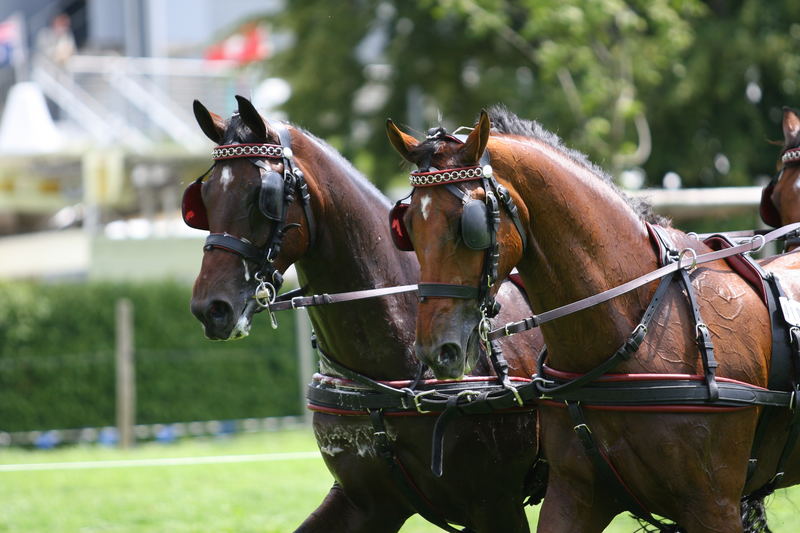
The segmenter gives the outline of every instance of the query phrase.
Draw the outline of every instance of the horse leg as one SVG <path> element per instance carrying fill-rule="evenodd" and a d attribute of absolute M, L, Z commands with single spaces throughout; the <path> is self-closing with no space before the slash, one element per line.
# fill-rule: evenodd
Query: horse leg
<path fill-rule="evenodd" d="M 482 533 L 529 533 L 530 529 L 523 505 L 495 505 L 500 502 L 496 502 L 492 506 L 491 511 L 484 514 L 482 516 L 476 517 L 473 530 Z"/>
<path fill-rule="evenodd" d="M 334 484 L 318 508 L 296 529 L 294 533 L 397 533 L 409 515 L 404 509 L 398 506 L 397 512 L 393 513 L 384 508 L 379 512 L 370 513 L 358 507 L 348 498 L 344 491 L 338 483 Z"/>
<path fill-rule="evenodd" d="M 610 505 L 599 505 L 590 485 L 581 483 L 580 485 L 565 481 L 563 477 L 555 477 L 551 475 L 548 481 L 547 492 L 540 511 L 536 533 L 601 533 L 617 513 L 611 509 Z"/>

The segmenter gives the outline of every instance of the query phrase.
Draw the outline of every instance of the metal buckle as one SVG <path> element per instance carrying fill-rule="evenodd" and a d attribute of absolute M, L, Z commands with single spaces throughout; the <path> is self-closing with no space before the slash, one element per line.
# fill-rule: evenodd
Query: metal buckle
<path fill-rule="evenodd" d="M 555 380 L 549 380 L 537 374 L 534 374 L 532 378 L 532 382 L 535 383 L 539 382 L 540 383 L 547 385 L 551 385 L 555 384 Z"/>
<path fill-rule="evenodd" d="M 681 250 L 678 255 L 677 260 L 680 268 L 684 268 L 685 270 L 690 271 L 697 266 L 697 254 L 695 250 L 687 247 Z M 682 266 L 682 257 L 688 253 L 691 257 L 692 260 L 691 264 L 687 267 Z"/>
<path fill-rule="evenodd" d="M 789 330 L 790 343 L 793 344 L 797 343 L 798 334 L 800 334 L 800 327 L 796 326 L 792 326 Z"/>
<path fill-rule="evenodd" d="M 591 429 L 588 427 L 586 423 L 580 423 L 582 424 L 575 425 L 572 429 L 576 432 L 578 432 L 579 428 L 583 428 L 590 434 L 592 433 Z"/>
<path fill-rule="evenodd" d="M 695 327 L 696 333 L 696 337 L 699 337 L 701 334 L 701 329 L 705 330 L 706 333 L 708 333 L 708 328 L 706 324 L 702 322 L 698 322 Z"/>
<path fill-rule="evenodd" d="M 766 243 L 765 237 L 760 234 L 756 234 L 758 235 L 754 235 L 750 242 L 752 246 L 760 237 L 761 241 L 761 242 L 759 246 L 750 250 L 751 251 L 747 253 L 756 253 L 762 250 Z"/>
<path fill-rule="evenodd" d="M 515 334 L 514 332 L 510 332 L 508 328 L 511 326 L 515 325 L 515 322 L 510 322 L 505 324 L 503 328 L 504 334 L 506 337 L 511 336 Z"/>
<path fill-rule="evenodd" d="M 468 402 L 471 402 L 473 397 L 477 397 L 480 393 L 476 391 L 468 389 L 462 391 L 457 394 L 457 398 L 459 398 L 466 397 Z"/>
<path fill-rule="evenodd" d="M 519 392 L 516 387 L 513 386 L 508 383 L 504 383 L 504 386 L 506 389 L 511 391 L 518 405 L 518 406 L 522 407 L 524 404 L 524 402 Z"/>
<path fill-rule="evenodd" d="M 296 304 L 295 300 L 299 300 L 303 298 L 302 296 L 298 296 L 291 298 L 290 302 L 292 309 L 305 309 L 305 306 Z"/>
<path fill-rule="evenodd" d="M 434 388 L 430 390 L 414 394 L 413 399 L 414 405 L 417 411 L 421 414 L 431 413 L 431 411 L 422 409 L 421 404 L 421 398 L 422 398 L 428 395 L 433 394 L 437 392 Z"/>
<path fill-rule="evenodd" d="M 639 323 L 634 329 L 631 334 L 631 337 L 635 337 L 639 331 L 641 331 L 645 336 L 648 330 L 648 329 L 646 325 L 642 323 Z"/>
<path fill-rule="evenodd" d="M 797 391 L 796 389 L 791 391 L 790 398 L 788 408 L 792 411 L 794 411 L 797 405 Z"/>

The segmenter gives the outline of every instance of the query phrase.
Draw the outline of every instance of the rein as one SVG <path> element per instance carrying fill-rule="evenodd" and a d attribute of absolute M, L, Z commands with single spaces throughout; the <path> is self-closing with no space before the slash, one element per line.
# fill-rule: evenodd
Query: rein
<path fill-rule="evenodd" d="M 742 244 L 721 250 L 698 255 L 692 250 L 687 248 L 681 251 L 678 260 L 616 287 L 540 314 L 536 314 L 517 322 L 511 322 L 499 328 L 492 330 L 488 335 L 489 340 L 495 340 L 531 329 L 540 325 L 594 306 L 636 289 L 682 269 L 690 270 L 698 265 L 743 253 L 758 251 L 767 243 L 777 240 L 800 229 L 800 222 L 781 227 L 763 235 L 756 235 L 750 240 Z"/>

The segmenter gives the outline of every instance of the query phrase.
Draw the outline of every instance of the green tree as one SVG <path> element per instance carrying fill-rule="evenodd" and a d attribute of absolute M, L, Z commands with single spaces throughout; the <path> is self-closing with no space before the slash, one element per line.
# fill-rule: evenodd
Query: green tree
<path fill-rule="evenodd" d="M 418 2 L 366 0 L 333 3 L 307 0 L 288 0 L 285 11 L 270 19 L 276 31 L 292 35 L 292 44 L 280 51 L 265 66 L 271 73 L 288 79 L 294 91 L 285 108 L 292 120 L 329 140 L 381 186 L 399 174 L 400 162 L 385 140 L 382 127 L 389 116 L 422 134 L 426 128 L 441 123 L 448 127 L 471 124 L 479 109 L 500 101 L 521 116 L 534 118 L 614 173 L 637 165 L 646 168 L 649 184 L 658 184 L 666 171 L 678 171 L 687 185 L 723 185 L 748 183 L 753 175 L 771 170 L 776 153 L 763 140 L 780 136 L 779 109 L 794 96 L 800 65 L 798 50 L 800 4 L 787 0 L 772 2 L 768 10 L 756 0 L 424 0 Z"/>

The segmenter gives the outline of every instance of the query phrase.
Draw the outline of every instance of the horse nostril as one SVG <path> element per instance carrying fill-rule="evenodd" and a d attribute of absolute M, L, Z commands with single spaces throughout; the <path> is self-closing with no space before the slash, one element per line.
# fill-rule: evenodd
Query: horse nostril
<path fill-rule="evenodd" d="M 207 312 L 207 316 L 210 321 L 218 323 L 223 323 L 227 321 L 229 316 L 232 314 L 232 307 L 227 303 L 220 300 L 214 300 L 209 306 Z"/>
<path fill-rule="evenodd" d="M 454 343 L 447 343 L 441 346 L 438 359 L 439 358 L 440 363 L 449 364 L 459 361 L 461 354 L 461 348 L 458 344 Z"/>

